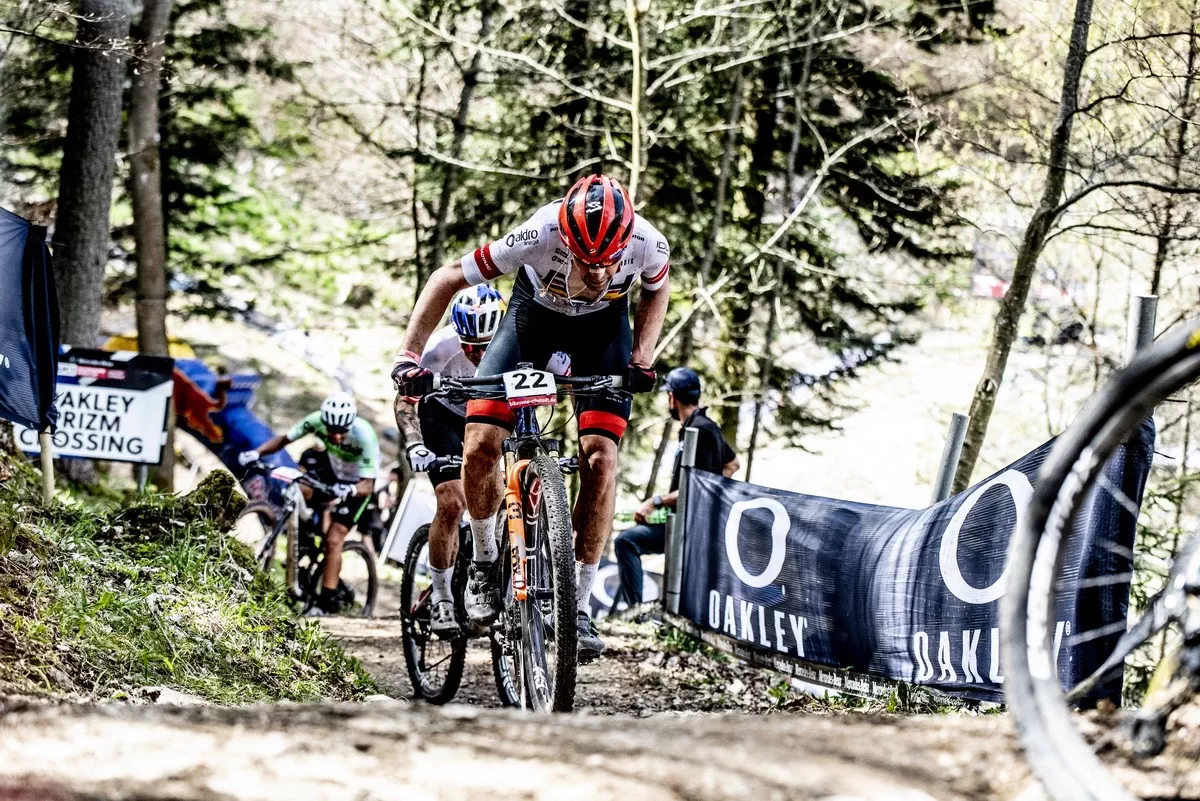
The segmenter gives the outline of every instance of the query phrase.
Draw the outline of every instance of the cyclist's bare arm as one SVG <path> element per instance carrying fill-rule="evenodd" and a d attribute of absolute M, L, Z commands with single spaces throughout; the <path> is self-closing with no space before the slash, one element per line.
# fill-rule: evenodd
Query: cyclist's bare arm
<path fill-rule="evenodd" d="M 405 396 L 397 395 L 394 404 L 394 413 L 397 426 L 402 435 L 405 446 L 423 442 L 423 437 L 415 406 Z"/>
<path fill-rule="evenodd" d="M 281 450 L 291 442 L 285 434 L 281 434 L 274 437 L 261 445 L 257 449 L 261 457 L 264 457 L 275 453 Z"/>
<path fill-rule="evenodd" d="M 633 338 L 633 346 L 631 359 L 633 363 L 648 367 L 653 364 L 655 348 L 662 330 L 670 298 L 670 282 L 668 276 L 659 288 L 651 292 L 643 289 L 635 312 Z"/>
<path fill-rule="evenodd" d="M 432 274 L 420 294 L 411 317 L 400 350 L 418 354 L 422 353 L 429 338 L 439 325 L 442 317 L 456 293 L 466 288 L 470 285 L 464 274 L 461 263 L 455 262 L 441 267 Z"/>

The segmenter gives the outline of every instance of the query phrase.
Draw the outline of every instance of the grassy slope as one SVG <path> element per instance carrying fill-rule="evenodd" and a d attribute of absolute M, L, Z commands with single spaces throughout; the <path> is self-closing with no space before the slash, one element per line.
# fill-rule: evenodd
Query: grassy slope
<path fill-rule="evenodd" d="M 244 503 L 226 473 L 214 473 L 189 496 L 112 497 L 106 500 L 73 497 L 44 509 L 39 503 L 37 474 L 23 465 L 0 462 L 0 506 L 0 592 L 0 691 L 49 695 L 75 693 L 91 698 L 123 698 L 140 686 L 169 686 L 222 704 L 277 700 L 356 699 L 376 690 L 358 664 L 314 625 L 293 619 L 284 600 L 256 568 L 249 549 L 225 533 Z"/>

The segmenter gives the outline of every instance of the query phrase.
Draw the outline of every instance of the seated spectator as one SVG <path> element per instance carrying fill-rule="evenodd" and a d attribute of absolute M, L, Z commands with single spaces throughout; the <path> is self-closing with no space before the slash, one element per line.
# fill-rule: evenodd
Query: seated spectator
<path fill-rule="evenodd" d="M 635 513 L 636 525 L 621 533 L 614 542 L 620 577 L 620 589 L 617 596 L 618 601 L 622 599 L 631 607 L 641 603 L 643 584 L 642 555 L 664 553 L 666 523 L 649 522 L 657 510 L 675 508 L 678 496 L 684 432 L 689 426 L 699 429 L 695 468 L 730 477 L 740 466 L 735 454 L 723 437 L 720 429 L 699 406 L 701 387 L 700 377 L 691 368 L 679 367 L 667 374 L 664 385 L 671 417 L 682 422 L 669 493 L 663 496 L 657 495 L 646 501 Z"/>

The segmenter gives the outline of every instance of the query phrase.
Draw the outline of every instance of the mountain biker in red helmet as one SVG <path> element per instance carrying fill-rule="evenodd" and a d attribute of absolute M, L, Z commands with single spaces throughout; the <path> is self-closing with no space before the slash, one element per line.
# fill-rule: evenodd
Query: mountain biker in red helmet
<path fill-rule="evenodd" d="M 401 394 L 419 395 L 427 384 L 428 372 L 420 368 L 418 356 L 457 290 L 517 273 L 507 313 L 478 369 L 478 376 L 499 375 L 526 361 L 541 366 L 556 350 L 569 354 L 574 376 L 624 374 L 626 391 L 577 401 L 581 486 L 573 512 L 579 600 L 579 659 L 586 662 L 604 651 L 587 611 L 594 577 L 611 531 L 616 493 L 617 449 L 630 413 L 630 392 L 653 390 L 655 375 L 651 365 L 669 301 L 669 246 L 663 234 L 633 210 L 631 199 L 619 182 L 605 175 L 588 175 L 573 185 L 564 197 L 538 209 L 523 225 L 432 274 L 418 300 L 391 373 Z M 495 567 L 498 551 L 494 520 L 503 495 L 496 468 L 501 456 L 503 439 L 512 428 L 515 417 L 505 402 L 488 400 L 468 403 L 463 472 L 475 550 L 467 588 L 467 615 L 476 626 L 494 621 L 500 607 Z M 627 296 L 636 279 L 643 290 L 630 328 Z"/>

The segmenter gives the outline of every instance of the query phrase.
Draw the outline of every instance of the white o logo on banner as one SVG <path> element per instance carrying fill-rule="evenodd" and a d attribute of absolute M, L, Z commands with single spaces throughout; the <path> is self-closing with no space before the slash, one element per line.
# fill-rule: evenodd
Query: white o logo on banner
<path fill-rule="evenodd" d="M 1019 471 L 1008 470 L 982 485 L 966 499 L 952 517 L 942 537 L 939 558 L 940 568 L 944 583 L 951 593 L 966 603 L 981 604 L 993 602 L 1003 595 L 1007 569 L 1007 562 L 1000 577 L 992 584 L 983 588 L 976 588 L 966 582 L 959 567 L 957 553 L 961 529 L 974 506 L 991 487 L 998 485 L 1007 486 L 1016 510 L 1014 530 L 1022 524 L 1033 489 L 1027 477 Z"/>
<path fill-rule="evenodd" d="M 731 506 L 725 529 L 725 542 L 727 558 L 734 573 L 742 582 L 751 587 L 759 588 L 768 586 L 777 578 L 782 568 L 786 553 L 786 538 L 790 528 L 790 518 L 784 506 L 776 500 L 769 498 L 759 498 L 735 503 Z M 743 512 L 754 508 L 765 508 L 771 511 L 773 518 L 771 529 L 771 555 L 767 565 L 761 574 L 754 576 L 747 571 L 741 559 L 738 541 L 741 520 Z"/>

